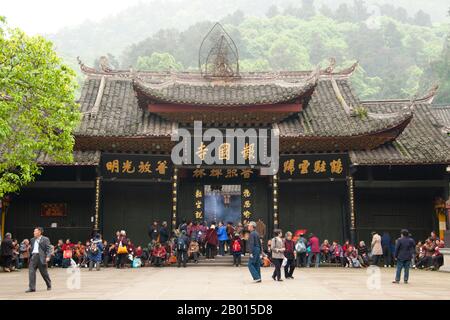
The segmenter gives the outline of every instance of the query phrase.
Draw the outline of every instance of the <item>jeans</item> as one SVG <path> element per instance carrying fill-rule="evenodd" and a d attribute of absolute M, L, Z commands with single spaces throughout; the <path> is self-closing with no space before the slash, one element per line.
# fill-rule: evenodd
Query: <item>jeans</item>
<path fill-rule="evenodd" d="M 248 264 L 248 268 L 252 276 L 253 280 L 260 280 L 261 278 L 261 274 L 260 269 L 261 265 L 260 260 L 260 253 L 261 249 L 259 247 L 255 247 L 252 252 L 252 257 L 249 258 Z"/>
<path fill-rule="evenodd" d="M 409 277 L 409 270 L 411 262 L 410 260 L 404 260 L 406 261 L 398 260 L 397 261 L 397 265 L 395 281 L 399 282 L 401 277 L 401 272 L 403 268 L 404 270 L 404 282 L 407 282 Z"/>
<path fill-rule="evenodd" d="M 223 256 L 224 254 L 225 256 L 225 245 L 226 241 L 224 240 L 219 240 L 219 255 Z"/>
<path fill-rule="evenodd" d="M 305 267 L 306 265 L 306 252 L 302 252 L 304 253 L 297 253 L 296 262 L 297 260 L 297 267 Z"/>
<path fill-rule="evenodd" d="M 177 250 L 177 262 L 179 268 L 183 263 L 183 267 L 186 267 L 187 259 L 187 251 Z"/>
<path fill-rule="evenodd" d="M 311 262 L 313 255 L 315 258 L 315 266 L 316 268 L 319 267 L 320 259 L 320 253 L 314 253 L 310 252 L 308 256 L 308 262 L 307 264 L 309 268 L 311 266 Z"/>

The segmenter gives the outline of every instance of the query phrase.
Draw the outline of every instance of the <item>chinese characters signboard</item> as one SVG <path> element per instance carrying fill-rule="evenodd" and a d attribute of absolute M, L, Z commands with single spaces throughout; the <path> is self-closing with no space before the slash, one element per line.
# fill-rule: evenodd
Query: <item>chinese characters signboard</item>
<path fill-rule="evenodd" d="M 280 160 L 279 175 L 281 180 L 294 179 L 312 179 L 347 178 L 349 161 L 347 154 L 306 154 L 304 155 L 284 155 L 280 156 Z"/>
<path fill-rule="evenodd" d="M 251 185 L 251 184 L 246 183 L 242 185 L 241 190 L 242 218 L 242 219 L 246 219 L 248 220 L 252 217 L 253 211 L 253 199 L 254 191 Z"/>
<path fill-rule="evenodd" d="M 101 171 L 103 178 L 109 179 L 113 178 L 122 179 L 155 179 L 170 180 L 173 173 L 173 167 L 169 156 L 152 155 L 142 154 L 102 154 L 101 167 Z"/>
<path fill-rule="evenodd" d="M 67 215 L 67 207 L 66 203 L 42 203 L 41 206 L 41 216 L 46 217 L 62 217 Z"/>
<path fill-rule="evenodd" d="M 259 169 L 245 168 L 198 168 L 187 170 L 186 174 L 186 178 L 196 181 L 209 182 L 213 183 L 219 181 L 226 183 L 231 183 L 236 182 L 253 180 L 259 176 Z"/>
<path fill-rule="evenodd" d="M 195 188 L 194 201 L 194 207 L 195 209 L 194 214 L 194 218 L 198 221 L 202 221 L 204 217 L 203 211 L 204 211 L 203 205 L 204 207 L 203 194 L 204 191 L 201 186 L 197 186 L 199 187 Z"/>

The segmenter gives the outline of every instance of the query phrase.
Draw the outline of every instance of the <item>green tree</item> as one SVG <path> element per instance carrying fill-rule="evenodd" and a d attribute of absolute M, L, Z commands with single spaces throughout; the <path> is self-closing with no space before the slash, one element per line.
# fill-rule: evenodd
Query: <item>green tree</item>
<path fill-rule="evenodd" d="M 37 162 L 38 155 L 45 154 L 56 161 L 67 162 L 72 161 L 74 139 L 72 133 L 79 121 L 80 117 L 78 106 L 75 102 L 74 95 L 76 85 L 75 72 L 62 63 L 62 59 L 55 53 L 52 43 L 40 36 L 28 36 L 20 30 L 8 27 L 5 18 L 0 18 L 0 172 L 0 197 L 7 193 L 16 192 L 24 185 L 32 181 L 41 170 Z"/>
<path fill-rule="evenodd" d="M 181 63 L 177 62 L 171 54 L 167 53 L 161 53 L 155 52 L 148 56 L 142 56 L 138 58 L 137 63 L 137 69 L 142 70 L 160 71 L 179 70 L 183 69 Z"/>

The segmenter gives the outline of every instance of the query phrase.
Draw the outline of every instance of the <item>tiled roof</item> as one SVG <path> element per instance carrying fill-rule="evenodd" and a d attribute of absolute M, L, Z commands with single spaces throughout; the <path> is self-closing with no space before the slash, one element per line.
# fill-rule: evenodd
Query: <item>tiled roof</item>
<path fill-rule="evenodd" d="M 430 109 L 436 118 L 442 126 L 442 131 L 450 135 L 450 105 L 448 106 L 432 106 Z"/>
<path fill-rule="evenodd" d="M 283 80 L 268 81 L 262 80 L 254 81 L 256 80 L 248 81 L 244 79 L 235 80 L 231 82 L 199 81 L 175 81 L 171 80 L 160 83 L 154 83 L 137 80 L 133 81 L 136 92 L 141 95 L 154 102 L 208 106 L 217 106 L 260 105 L 275 104 L 283 102 L 291 101 L 313 89 L 317 81 L 317 77 L 299 78 L 296 82 L 290 82 Z"/>
<path fill-rule="evenodd" d="M 366 165 L 375 164 L 379 165 L 392 164 L 450 164 L 450 139 L 440 130 L 441 126 L 439 122 L 433 113 L 431 105 L 426 103 L 420 103 L 415 105 L 414 110 L 414 116 L 411 122 L 395 141 L 388 143 L 373 150 L 367 151 L 350 151 L 351 161 L 359 165 Z M 409 104 L 405 103 L 368 102 L 362 104 L 372 112 L 376 113 L 395 112 Z"/>
<path fill-rule="evenodd" d="M 307 108 L 297 115 L 278 124 L 280 131 L 280 136 L 292 137 L 293 136 L 302 136 L 311 137 L 315 136 L 330 137 L 339 137 L 352 136 L 379 132 L 396 126 L 408 120 L 411 116 L 410 110 L 396 110 L 401 112 L 388 112 L 383 117 L 363 116 L 351 115 L 343 108 L 333 88 L 331 80 L 319 80 Z M 337 80 L 336 82 L 342 97 L 349 106 L 355 108 L 361 107 L 361 103 L 350 87 L 348 80 Z"/>
<path fill-rule="evenodd" d="M 127 79 L 106 79 L 96 112 L 92 112 L 97 99 L 101 82 L 101 78 L 91 78 L 86 80 L 82 89 L 81 96 L 79 100 L 81 111 L 84 115 L 80 125 L 75 131 L 75 135 L 82 136 L 170 136 L 171 133 L 172 123 L 162 119 L 161 117 L 139 108 L 131 80 Z"/>
<path fill-rule="evenodd" d="M 81 151 L 75 150 L 73 153 L 73 162 L 69 165 L 98 165 L 100 161 L 101 151 Z M 68 165 L 68 164 L 56 162 L 45 154 L 41 153 L 38 157 L 38 163 L 43 166 L 50 165 Z"/>

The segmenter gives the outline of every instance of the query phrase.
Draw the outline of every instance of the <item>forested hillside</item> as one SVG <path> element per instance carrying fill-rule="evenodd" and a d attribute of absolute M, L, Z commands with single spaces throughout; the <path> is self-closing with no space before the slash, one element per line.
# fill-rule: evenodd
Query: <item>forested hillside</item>
<path fill-rule="evenodd" d="M 112 66 L 126 68 L 130 66 L 141 69 L 164 70 L 173 69 L 177 70 L 194 69 L 198 67 L 198 47 L 203 37 L 216 21 L 220 21 L 234 40 L 239 50 L 241 69 L 247 71 L 278 70 L 297 70 L 312 69 L 317 65 L 326 66 L 330 57 L 335 57 L 340 68 L 359 60 L 360 66 L 353 78 L 354 87 L 362 99 L 395 98 L 408 98 L 422 93 L 436 83 L 442 85 L 437 98 L 437 103 L 450 103 L 450 23 L 433 23 L 430 15 L 423 10 L 411 12 L 411 8 L 406 9 L 389 4 L 378 5 L 376 11 L 362 0 L 348 1 L 329 7 L 325 1 L 303 0 L 294 5 L 287 1 L 259 1 L 260 7 L 251 11 L 252 1 L 247 2 L 247 7 L 218 18 L 217 11 L 203 6 L 205 1 L 195 0 L 188 10 L 179 10 L 184 1 L 172 1 L 154 6 L 152 12 L 143 10 L 138 14 L 119 15 L 122 19 L 112 21 L 121 22 L 109 30 L 111 43 L 121 42 L 120 46 L 99 52 L 95 34 L 99 25 L 84 26 L 86 32 L 75 38 L 73 48 L 58 40 L 59 35 L 55 39 L 58 48 L 72 64 L 76 55 L 80 55 L 88 64 L 96 63 L 94 59 L 100 55 L 108 55 Z M 152 27 L 157 32 L 148 32 L 143 26 L 137 37 L 135 33 L 140 24 L 149 26 L 146 17 L 156 14 Z M 235 5 L 234 1 L 224 2 L 217 5 L 225 15 Z M 86 41 L 97 49 L 75 51 L 86 44 L 78 45 L 79 41 Z M 125 34 L 114 30 L 130 28 L 127 39 L 121 39 Z M 172 28 L 175 18 L 180 28 Z M 167 10 L 172 10 L 173 14 L 167 16 Z M 182 15 L 192 11 L 194 15 Z M 123 47 L 123 43 L 133 43 Z M 103 26 L 108 27 L 108 20 Z"/>

